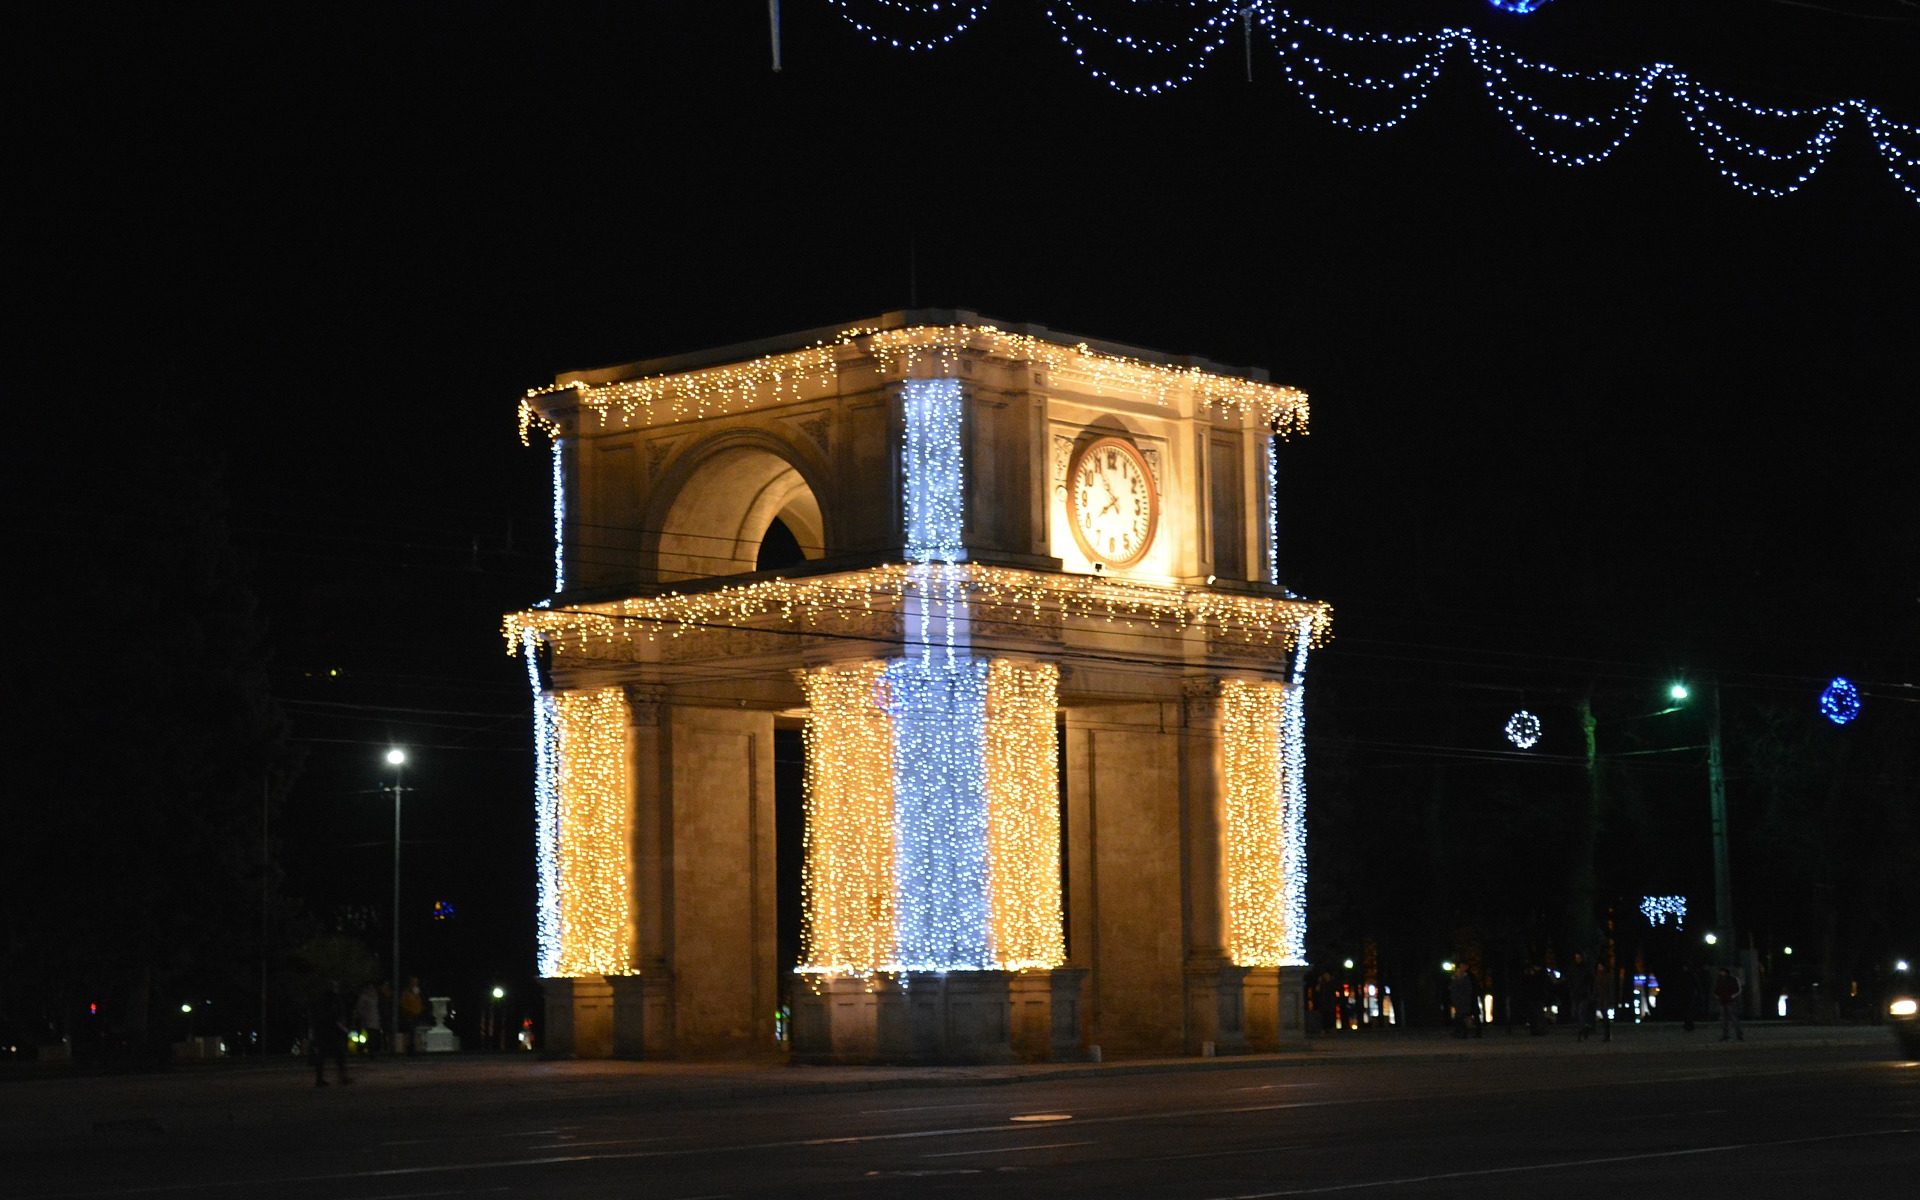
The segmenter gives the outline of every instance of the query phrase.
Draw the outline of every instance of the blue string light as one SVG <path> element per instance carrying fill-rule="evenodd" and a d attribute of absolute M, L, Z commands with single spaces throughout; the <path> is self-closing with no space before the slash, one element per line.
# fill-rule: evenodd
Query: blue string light
<path fill-rule="evenodd" d="M 1920 125 L 1892 120 L 1876 106 L 1856 98 L 1795 110 L 1757 104 L 1699 83 L 1671 64 L 1654 63 L 1630 70 L 1577 71 L 1528 60 L 1462 28 L 1409 35 L 1346 31 L 1299 16 L 1271 0 L 1195 0 L 1148 9 L 1136 1 L 1132 10 L 1172 21 L 1171 32 L 1159 37 L 1124 31 L 1085 12 L 1086 0 L 1052 0 L 1042 12 L 1073 59 L 1097 81 L 1122 94 L 1141 97 L 1166 94 L 1193 81 L 1240 29 L 1263 31 L 1285 78 L 1311 109 L 1334 124 L 1361 133 L 1381 133 L 1398 126 L 1424 105 L 1449 60 L 1464 59 L 1479 75 L 1483 91 L 1535 154 L 1562 167 L 1589 166 L 1609 158 L 1636 130 L 1664 85 L 1688 130 L 1716 173 L 1748 195 L 1776 198 L 1794 194 L 1818 173 L 1850 122 L 1863 125 L 1892 181 L 1913 201 L 1920 204 Z M 829 0 L 847 21 L 876 43 L 916 52 L 946 46 L 980 19 L 990 0 Z M 1398 57 L 1399 65 L 1361 70 L 1329 60 L 1329 55 L 1380 57 Z M 1501 10 L 1525 15 L 1545 5 L 1547 0 L 1491 0 Z M 931 33 L 888 32 L 879 26 L 883 18 L 897 25 L 935 23 Z M 1596 97 L 1600 106 L 1549 102 L 1546 92 Z"/>
<path fill-rule="evenodd" d="M 1821 714 L 1838 726 L 1847 724 L 1858 716 L 1861 709 L 1861 698 L 1856 686 L 1843 677 L 1835 677 L 1820 695 L 1818 704 Z"/>

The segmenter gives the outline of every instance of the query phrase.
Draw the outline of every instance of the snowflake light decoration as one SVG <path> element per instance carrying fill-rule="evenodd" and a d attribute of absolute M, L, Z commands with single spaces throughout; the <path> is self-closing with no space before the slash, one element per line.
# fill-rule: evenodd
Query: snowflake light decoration
<path fill-rule="evenodd" d="M 1837 725 L 1844 725 L 1858 716 L 1861 708 L 1861 700 L 1857 687 L 1843 677 L 1835 677 L 1821 694 L 1818 704 L 1821 714 Z"/>
<path fill-rule="evenodd" d="M 1530 749 L 1539 741 L 1542 730 L 1541 720 L 1534 714 L 1524 709 L 1514 713 L 1509 719 L 1504 728 L 1505 735 L 1512 744 L 1521 749 Z"/>

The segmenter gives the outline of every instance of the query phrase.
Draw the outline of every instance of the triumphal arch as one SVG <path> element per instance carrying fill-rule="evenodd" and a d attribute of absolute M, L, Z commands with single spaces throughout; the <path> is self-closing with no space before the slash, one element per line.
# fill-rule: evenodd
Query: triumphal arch
<path fill-rule="evenodd" d="M 554 594 L 504 624 L 536 694 L 539 947 L 551 1052 L 584 1056 L 699 1057 L 786 1049 L 804 1061 L 984 1061 L 1257 1050 L 1301 1036 L 1305 903 L 1304 677 L 1309 649 L 1329 635 L 1330 609 L 1282 588 L 1276 574 L 1275 440 L 1306 430 L 1307 397 L 1264 374 L 947 311 L 913 311 L 756 342 L 564 376 L 524 397 L 521 436 L 551 449 L 556 545 Z"/>

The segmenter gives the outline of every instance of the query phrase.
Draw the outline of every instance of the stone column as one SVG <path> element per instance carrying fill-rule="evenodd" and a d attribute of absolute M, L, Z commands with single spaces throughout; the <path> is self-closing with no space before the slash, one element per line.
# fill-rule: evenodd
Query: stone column
<path fill-rule="evenodd" d="M 1183 853 L 1186 1014 L 1185 1050 L 1190 1054 L 1203 1054 L 1210 1045 L 1215 1054 L 1241 1053 L 1246 1049 L 1245 968 L 1233 966 L 1228 956 L 1226 879 L 1224 858 L 1225 820 L 1224 754 L 1221 741 L 1219 680 L 1211 676 L 1182 680 L 1183 703 L 1180 747 L 1181 829 Z"/>
<path fill-rule="evenodd" d="M 672 974 L 673 831 L 670 797 L 667 787 L 661 724 L 665 688 L 657 685 L 628 685 L 625 690 L 629 714 L 628 745 L 628 777 L 631 785 L 630 872 L 636 935 L 632 959 L 641 975 L 613 980 L 613 1053 L 620 1058 L 664 1058 L 673 1056 L 675 1019 Z"/>

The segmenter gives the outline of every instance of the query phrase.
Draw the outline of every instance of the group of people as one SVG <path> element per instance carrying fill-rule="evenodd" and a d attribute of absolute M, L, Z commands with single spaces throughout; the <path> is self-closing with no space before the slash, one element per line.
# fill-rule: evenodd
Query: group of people
<path fill-rule="evenodd" d="M 1583 954 L 1575 952 L 1564 972 L 1537 965 L 1526 970 L 1511 996 L 1530 1033 L 1542 1036 L 1556 1017 L 1575 1026 L 1575 1037 L 1582 1042 L 1597 1036 L 1603 1041 L 1611 1041 L 1613 1013 L 1619 1003 L 1616 974 L 1603 963 L 1589 965 Z M 1703 991 L 1711 997 L 1721 1019 L 1721 1041 L 1745 1040 L 1740 1018 L 1742 994 L 1739 978 L 1723 966 L 1709 988 L 1703 990 L 1690 971 L 1684 972 L 1673 997 L 1689 1029 L 1693 1030 L 1696 996 Z M 1465 1038 L 1484 1035 L 1485 990 L 1481 980 L 1465 963 L 1453 965 L 1444 1000 L 1454 1037 Z M 1307 1000 L 1318 1030 L 1325 1033 L 1350 1025 L 1348 988 L 1337 985 L 1331 972 L 1321 972 Z"/>
<path fill-rule="evenodd" d="M 351 1001 L 338 980 L 330 980 L 312 1008 L 308 1055 L 315 1072 L 315 1086 L 326 1087 L 325 1066 L 330 1060 L 335 1067 L 338 1083 L 352 1083 L 346 1064 L 347 1047 L 355 1034 L 360 1034 L 369 1056 L 393 1052 L 393 1044 L 387 1040 L 383 1026 L 382 1012 L 392 992 L 386 981 L 365 984 Z M 407 1055 L 418 1054 L 418 1030 L 423 1026 L 426 1009 L 418 977 L 413 977 L 398 998 L 398 1033 L 404 1036 Z"/>

